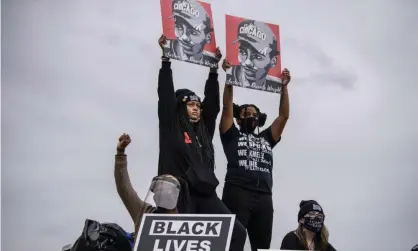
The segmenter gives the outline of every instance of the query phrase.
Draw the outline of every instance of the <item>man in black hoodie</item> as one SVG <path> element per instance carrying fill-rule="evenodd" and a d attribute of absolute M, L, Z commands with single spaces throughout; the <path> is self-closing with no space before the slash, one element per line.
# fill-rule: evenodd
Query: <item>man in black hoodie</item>
<path fill-rule="evenodd" d="M 163 51 L 162 66 L 159 72 L 158 87 L 158 94 L 159 98 L 158 105 L 160 148 L 158 175 L 167 174 L 182 178 L 188 182 L 190 194 L 190 205 L 184 209 L 179 208 L 179 212 L 184 213 L 209 214 L 231 214 L 229 210 L 217 196 L 216 191 L 219 182 L 214 173 L 215 166 L 213 145 L 212 141 L 215 129 L 216 118 L 220 110 L 219 85 L 217 69 L 211 68 L 205 87 L 205 98 L 202 103 L 200 99 L 192 90 L 184 89 L 174 90 L 170 58 L 164 57 L 164 46 L 167 42 L 166 36 L 160 36 L 159 44 Z M 240 222 L 236 220 L 229 250 L 236 251 L 243 251 L 246 237 L 246 231 Z M 218 62 L 221 57 L 219 49 L 217 55 Z"/>

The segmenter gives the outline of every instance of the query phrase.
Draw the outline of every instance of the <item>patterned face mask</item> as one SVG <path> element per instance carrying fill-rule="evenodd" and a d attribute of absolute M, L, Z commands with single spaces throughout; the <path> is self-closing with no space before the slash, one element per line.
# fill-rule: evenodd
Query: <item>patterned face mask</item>
<path fill-rule="evenodd" d="M 309 214 L 304 217 L 304 227 L 308 230 L 316 233 L 320 232 L 323 226 L 324 220 L 324 216 L 321 214 L 309 215 Z"/>

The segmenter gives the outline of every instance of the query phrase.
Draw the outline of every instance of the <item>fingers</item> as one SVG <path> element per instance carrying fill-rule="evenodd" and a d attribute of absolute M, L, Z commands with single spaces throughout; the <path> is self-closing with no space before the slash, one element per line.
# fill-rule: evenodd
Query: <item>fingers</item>
<path fill-rule="evenodd" d="M 225 72 L 226 70 L 227 69 L 230 67 L 229 62 L 226 58 L 223 60 L 222 67 Z"/>
<path fill-rule="evenodd" d="M 222 54 L 219 48 L 219 47 L 216 48 L 215 56 L 219 61 L 222 57 Z"/>
<path fill-rule="evenodd" d="M 167 38 L 163 33 L 158 40 L 159 44 L 164 44 L 165 45 L 167 41 Z"/>
<path fill-rule="evenodd" d="M 290 77 L 290 71 L 286 68 L 285 67 L 282 73 L 282 75 L 289 77 Z"/>
<path fill-rule="evenodd" d="M 131 140 L 129 134 L 123 133 L 119 138 L 119 140 L 120 142 L 125 141 L 130 141 Z"/>
<path fill-rule="evenodd" d="M 119 138 L 119 142 L 120 142 L 124 139 L 126 134 L 124 132 Z"/>

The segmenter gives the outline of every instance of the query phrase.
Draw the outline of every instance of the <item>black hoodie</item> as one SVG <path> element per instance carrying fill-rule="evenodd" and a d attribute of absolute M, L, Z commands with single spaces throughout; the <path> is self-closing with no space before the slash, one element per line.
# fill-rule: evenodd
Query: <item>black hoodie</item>
<path fill-rule="evenodd" d="M 158 105 L 159 127 L 159 139 L 160 147 L 158 171 L 158 175 L 167 174 L 184 178 L 190 185 L 190 189 L 203 194 L 211 195 L 215 190 L 219 183 L 214 173 L 214 166 L 209 164 L 198 157 L 194 151 L 197 146 L 191 144 L 200 144 L 194 137 L 190 137 L 190 133 L 184 131 L 181 126 L 177 106 L 178 104 L 175 94 L 171 66 L 171 62 L 163 60 L 161 68 L 159 72 L 158 87 L 158 94 L 159 98 Z M 220 111 L 219 84 L 217 78 L 219 74 L 210 72 L 206 82 L 204 95 L 206 95 L 202 103 L 203 110 L 201 116 L 201 121 L 206 129 L 211 145 L 215 129 L 217 115 Z"/>

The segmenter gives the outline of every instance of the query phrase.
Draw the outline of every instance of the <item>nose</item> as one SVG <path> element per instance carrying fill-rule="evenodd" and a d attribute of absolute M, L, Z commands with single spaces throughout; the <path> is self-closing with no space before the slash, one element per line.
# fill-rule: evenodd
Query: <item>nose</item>
<path fill-rule="evenodd" d="M 190 42 L 190 38 L 188 32 L 186 28 L 184 28 L 184 31 L 181 37 L 182 40 L 188 42 Z"/>
<path fill-rule="evenodd" d="M 244 62 L 244 64 L 248 67 L 253 67 L 253 63 L 249 58 L 248 56 Z"/>

